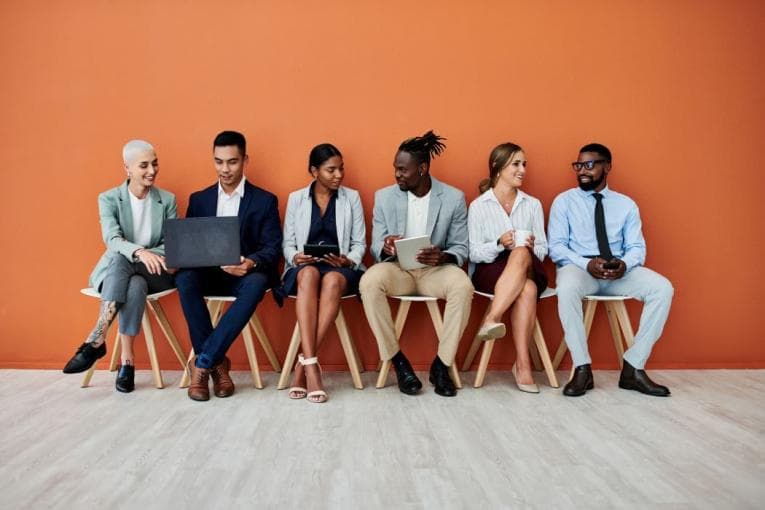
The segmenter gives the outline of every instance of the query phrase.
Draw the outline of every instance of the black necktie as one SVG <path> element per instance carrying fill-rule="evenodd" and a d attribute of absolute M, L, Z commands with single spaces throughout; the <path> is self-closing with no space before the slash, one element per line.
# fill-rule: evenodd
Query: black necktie
<path fill-rule="evenodd" d="M 612 259 L 613 257 L 609 244 L 606 230 L 604 210 L 602 202 L 603 195 L 599 193 L 594 193 L 592 196 L 596 199 L 595 214 L 595 223 L 596 235 L 601 258 L 608 260 Z"/>

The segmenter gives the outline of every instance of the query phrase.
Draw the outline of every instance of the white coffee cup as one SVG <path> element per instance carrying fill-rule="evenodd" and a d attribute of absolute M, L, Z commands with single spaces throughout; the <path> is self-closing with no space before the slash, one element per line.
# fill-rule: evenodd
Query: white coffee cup
<path fill-rule="evenodd" d="M 514 230 L 514 243 L 515 247 L 522 247 L 526 246 L 527 239 L 532 235 L 532 232 L 528 230 L 522 230 L 516 229 L 518 230 Z"/>

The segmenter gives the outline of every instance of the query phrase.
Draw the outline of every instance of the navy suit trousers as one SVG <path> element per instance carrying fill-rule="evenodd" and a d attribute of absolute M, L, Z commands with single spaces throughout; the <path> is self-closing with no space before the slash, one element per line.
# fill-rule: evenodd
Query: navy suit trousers
<path fill-rule="evenodd" d="M 265 273 L 254 272 L 238 277 L 228 274 L 218 268 L 180 269 L 175 278 L 193 347 L 197 356 L 196 367 L 209 369 L 221 362 L 233 342 L 248 322 L 268 288 L 268 277 Z M 219 320 L 217 327 L 213 327 L 203 296 L 233 296 L 237 298 Z"/>

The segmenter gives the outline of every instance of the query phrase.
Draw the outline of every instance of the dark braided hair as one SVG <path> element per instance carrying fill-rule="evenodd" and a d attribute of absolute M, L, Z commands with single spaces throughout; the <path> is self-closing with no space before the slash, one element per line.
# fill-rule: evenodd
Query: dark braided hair
<path fill-rule="evenodd" d="M 418 165 L 424 163 L 430 163 L 432 157 L 436 157 L 442 153 L 446 146 L 442 141 L 446 139 L 436 134 L 431 130 L 421 136 L 410 138 L 401 143 L 398 150 L 404 152 L 411 154 L 416 160 Z"/>

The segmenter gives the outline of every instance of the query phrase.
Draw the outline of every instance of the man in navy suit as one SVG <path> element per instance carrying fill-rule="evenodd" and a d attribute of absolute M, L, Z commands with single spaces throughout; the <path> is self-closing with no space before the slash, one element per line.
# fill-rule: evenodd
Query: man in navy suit
<path fill-rule="evenodd" d="M 227 350 L 248 322 L 268 288 L 278 283 L 277 265 L 281 251 L 282 235 L 279 219 L 278 203 L 275 195 L 253 185 L 243 177 L 248 163 L 245 138 L 240 132 L 224 131 L 216 136 L 213 146 L 214 162 L 219 179 L 217 183 L 190 196 L 186 217 L 238 216 L 240 224 L 241 261 L 240 265 L 180 270 L 176 276 L 176 284 L 196 356 L 190 362 L 191 379 L 188 394 L 191 399 L 201 401 L 209 400 L 209 379 L 213 378 L 213 390 L 217 397 L 228 397 L 234 393 L 234 385 L 229 375 L 230 361 L 226 356 Z M 221 295 L 236 296 L 235 300 L 214 329 L 204 299 L 204 295 Z"/>

